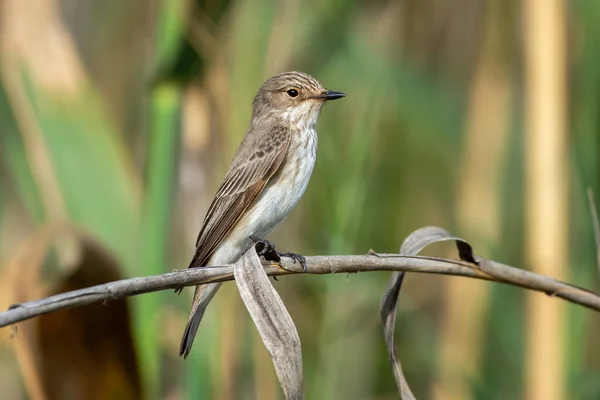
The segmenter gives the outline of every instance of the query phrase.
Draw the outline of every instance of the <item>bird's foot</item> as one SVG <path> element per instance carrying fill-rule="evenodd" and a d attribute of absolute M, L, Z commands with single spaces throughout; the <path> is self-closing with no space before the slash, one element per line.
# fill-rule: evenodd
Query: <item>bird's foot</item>
<path fill-rule="evenodd" d="M 280 262 L 281 260 L 279 253 L 275 250 L 275 246 L 267 240 L 259 238 L 253 234 L 248 237 L 255 243 L 255 248 L 259 256 L 263 256 L 266 260 L 271 261 Z"/>
<path fill-rule="evenodd" d="M 300 254 L 290 252 L 282 253 L 275 250 L 275 246 L 267 240 L 261 239 L 254 235 L 250 235 L 249 237 L 255 244 L 255 248 L 259 256 L 263 256 L 266 260 L 270 261 L 274 261 L 280 263 L 282 257 L 288 257 L 293 259 L 294 263 L 299 262 L 303 269 L 303 273 L 307 271 L 306 260 L 304 256 Z"/>
<path fill-rule="evenodd" d="M 293 259 L 294 263 L 299 262 L 303 269 L 303 272 L 307 272 L 307 269 L 306 260 L 304 256 L 297 253 L 287 252 L 285 253 L 279 253 L 277 254 L 281 257 L 288 257 L 292 259 Z"/>

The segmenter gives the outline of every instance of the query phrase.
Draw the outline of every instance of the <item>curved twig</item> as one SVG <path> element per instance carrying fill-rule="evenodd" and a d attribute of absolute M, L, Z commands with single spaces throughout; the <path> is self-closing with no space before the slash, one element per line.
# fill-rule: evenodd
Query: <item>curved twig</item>
<path fill-rule="evenodd" d="M 600 296 L 594 293 L 554 279 L 492 261 L 484 260 L 477 265 L 457 260 L 415 256 L 402 256 L 395 254 L 371 254 L 347 256 L 320 256 L 306 257 L 307 273 L 314 274 L 349 273 L 372 271 L 399 271 L 450 275 L 467 277 L 499 282 L 543 292 L 595 310 L 600 312 Z M 55 295 L 42 299 L 14 305 L 7 311 L 0 313 L 0 327 L 5 327 L 18 322 L 63 309 L 99 302 L 105 302 L 145 293 L 212 282 L 233 280 L 233 265 L 188 269 L 159 275 L 126 279 Z M 271 276 L 275 276 L 302 273 L 301 267 L 290 259 L 283 258 L 281 267 L 272 263 L 265 263 L 266 273 Z"/>

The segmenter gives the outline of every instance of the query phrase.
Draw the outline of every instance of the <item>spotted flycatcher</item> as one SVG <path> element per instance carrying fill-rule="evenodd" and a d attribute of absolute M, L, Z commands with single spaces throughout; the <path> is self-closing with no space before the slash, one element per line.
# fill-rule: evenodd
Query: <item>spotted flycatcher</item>
<path fill-rule="evenodd" d="M 287 72 L 268 79 L 259 90 L 253 101 L 253 109 L 249 129 L 235 154 L 227 173 L 210 206 L 206 215 L 196 243 L 196 250 L 189 267 L 201 267 L 209 265 L 221 265 L 235 263 L 254 243 L 257 237 L 263 238 L 283 220 L 303 195 L 309 181 L 316 158 L 317 136 L 315 126 L 323 104 L 327 101 L 345 97 L 344 93 L 328 91 L 314 78 L 301 72 Z M 198 327 L 208 304 L 222 283 L 213 283 L 196 287 L 191 311 L 180 346 L 180 354 L 186 358 L 190 351 Z"/>

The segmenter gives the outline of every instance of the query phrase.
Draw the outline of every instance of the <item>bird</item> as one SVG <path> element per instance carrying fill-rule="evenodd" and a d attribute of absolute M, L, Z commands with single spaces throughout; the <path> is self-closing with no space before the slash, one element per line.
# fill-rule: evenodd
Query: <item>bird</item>
<path fill-rule="evenodd" d="M 292 71 L 275 75 L 264 82 L 253 99 L 251 120 L 248 129 L 231 162 L 227 172 L 209 207 L 196 241 L 196 249 L 188 268 L 236 263 L 247 250 L 258 242 L 263 243 L 263 248 L 271 249 L 270 243 L 264 239 L 288 214 L 301 198 L 309 182 L 316 159 L 317 137 L 315 127 L 323 105 L 328 101 L 345 97 L 345 93 L 326 90 L 314 77 L 302 72 Z M 179 354 L 185 359 L 189 354 L 199 325 L 208 305 L 220 287 L 221 282 L 196 286 L 191 311 L 182 337 Z M 302 256 L 293 253 L 277 254 L 291 256 L 305 264 Z"/>

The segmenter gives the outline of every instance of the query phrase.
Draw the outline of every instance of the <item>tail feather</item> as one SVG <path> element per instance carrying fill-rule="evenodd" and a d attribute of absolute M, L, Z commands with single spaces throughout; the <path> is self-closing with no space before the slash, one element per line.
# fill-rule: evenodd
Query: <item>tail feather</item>
<path fill-rule="evenodd" d="M 184 357 L 185 360 L 189 354 L 197 331 L 206 309 L 208 305 L 222 284 L 221 282 L 197 286 L 194 295 L 192 309 L 187 323 L 184 332 L 180 346 L 179 355 Z"/>

